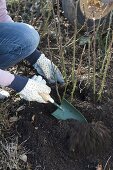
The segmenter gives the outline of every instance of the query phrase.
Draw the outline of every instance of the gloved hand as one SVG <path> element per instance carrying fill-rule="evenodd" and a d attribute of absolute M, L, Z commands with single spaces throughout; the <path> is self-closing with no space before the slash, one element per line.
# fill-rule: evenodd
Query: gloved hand
<path fill-rule="evenodd" d="M 44 101 L 40 94 L 40 93 L 44 94 L 42 93 L 46 94 L 44 93 L 50 94 L 51 90 L 51 88 L 46 85 L 46 81 L 41 78 L 43 77 L 39 76 L 38 77 L 36 76 L 35 76 L 31 79 L 29 79 L 26 85 L 23 90 L 19 92 L 20 97 L 26 99 L 24 100 L 32 101 L 36 101 L 40 103 L 46 103 L 48 102 Z"/>
<path fill-rule="evenodd" d="M 46 81 L 41 77 L 43 76 L 38 75 L 40 76 L 34 75 L 31 79 L 38 83 L 46 84 Z"/>
<path fill-rule="evenodd" d="M 46 58 L 44 54 L 41 54 L 41 55 L 35 64 L 33 65 L 34 67 L 40 75 L 44 76 L 48 81 L 49 83 L 53 83 L 58 82 L 62 84 L 64 83 L 64 80 L 62 75 L 60 71 L 54 63 L 50 61 L 50 60 Z"/>

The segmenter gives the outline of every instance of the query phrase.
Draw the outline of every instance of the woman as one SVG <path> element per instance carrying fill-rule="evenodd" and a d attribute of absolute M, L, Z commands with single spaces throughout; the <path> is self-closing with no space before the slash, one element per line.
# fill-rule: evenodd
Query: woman
<path fill-rule="evenodd" d="M 19 93 L 21 97 L 29 101 L 36 101 L 41 103 L 45 103 L 45 102 L 40 95 L 40 93 L 45 93 L 50 94 L 51 88 L 46 85 L 46 81 L 41 78 L 43 77 L 39 76 L 36 76 L 32 79 L 31 79 L 17 75 L 12 74 L 9 72 L 4 70 L 6 69 L 22 60 L 23 59 L 25 59 L 30 62 L 31 65 L 36 69 L 37 73 L 38 73 L 43 76 L 49 81 L 47 82 L 53 83 L 56 81 L 60 83 L 64 83 L 64 81 L 61 73 L 57 67 L 39 51 L 36 49 L 39 43 L 40 38 L 38 32 L 31 26 L 27 24 L 14 22 L 8 14 L 6 6 L 6 1 L 4 0 L 0 0 L 0 86 L 3 87 L 8 87 L 13 89 L 18 93 Z"/>

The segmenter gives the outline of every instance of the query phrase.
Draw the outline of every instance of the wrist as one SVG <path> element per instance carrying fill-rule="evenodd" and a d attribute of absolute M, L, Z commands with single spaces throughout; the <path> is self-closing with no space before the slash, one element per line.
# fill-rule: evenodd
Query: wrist
<path fill-rule="evenodd" d="M 34 65 L 40 57 L 41 56 L 41 52 L 37 50 L 35 50 L 30 56 L 25 59 L 32 65 Z"/>
<path fill-rule="evenodd" d="M 17 92 L 20 92 L 26 85 L 29 79 L 30 78 L 20 76 L 18 75 L 14 75 L 15 77 L 13 81 L 12 82 L 8 87 L 11 88 Z"/>

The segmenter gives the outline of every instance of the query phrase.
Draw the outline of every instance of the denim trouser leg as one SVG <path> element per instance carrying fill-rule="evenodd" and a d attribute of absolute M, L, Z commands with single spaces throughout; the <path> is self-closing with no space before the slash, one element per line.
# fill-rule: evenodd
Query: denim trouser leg
<path fill-rule="evenodd" d="M 28 59 L 29 60 L 33 53 L 35 52 L 34 56 L 35 54 L 36 56 L 36 49 L 39 43 L 40 38 L 38 32 L 31 26 L 27 24 L 21 23 L 0 23 L 0 69 L 5 69 L 11 66 L 12 66 L 20 61 L 25 58 L 28 57 Z M 27 56 L 31 56 L 29 57 Z"/>

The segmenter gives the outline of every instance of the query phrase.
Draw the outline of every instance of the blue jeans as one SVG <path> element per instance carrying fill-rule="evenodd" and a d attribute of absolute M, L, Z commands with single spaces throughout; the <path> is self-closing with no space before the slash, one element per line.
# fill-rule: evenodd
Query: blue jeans
<path fill-rule="evenodd" d="M 0 23 L 0 69 L 5 69 L 16 64 L 21 61 L 21 60 L 26 58 L 31 64 L 34 64 L 39 57 L 40 56 L 40 52 L 37 50 L 36 49 L 39 43 L 40 38 L 38 32 L 31 26 L 27 24 L 21 23 L 16 23 L 11 22 L 13 23 Z"/>

